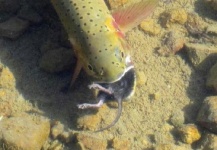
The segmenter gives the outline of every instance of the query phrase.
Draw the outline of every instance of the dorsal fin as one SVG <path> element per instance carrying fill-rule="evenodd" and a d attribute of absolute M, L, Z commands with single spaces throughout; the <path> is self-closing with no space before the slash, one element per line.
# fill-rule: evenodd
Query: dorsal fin
<path fill-rule="evenodd" d="M 115 20 L 115 21 L 119 26 L 122 32 L 124 32 L 124 33 L 135 27 L 141 23 L 154 9 L 157 5 L 159 0 L 141 0 L 143 1 L 130 5 L 130 6 L 125 8 L 119 9 L 118 10 L 113 12 L 112 15 Z"/>

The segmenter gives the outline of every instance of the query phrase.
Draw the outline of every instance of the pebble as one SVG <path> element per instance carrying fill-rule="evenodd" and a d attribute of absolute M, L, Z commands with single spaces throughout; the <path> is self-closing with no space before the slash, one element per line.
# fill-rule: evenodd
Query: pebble
<path fill-rule="evenodd" d="M 160 49 L 156 51 L 162 56 L 168 56 L 173 55 L 179 51 L 184 47 L 185 40 L 181 33 L 175 31 L 171 31 L 167 33 L 164 38 L 161 44 L 162 45 Z"/>
<path fill-rule="evenodd" d="M 212 67 L 209 71 L 207 76 L 206 83 L 207 88 L 210 89 L 214 90 L 215 93 L 217 93 L 217 62 L 216 64 L 212 66 Z"/>
<path fill-rule="evenodd" d="M 192 124 L 188 124 L 184 125 L 178 129 L 179 134 L 182 141 L 183 142 L 189 144 L 191 144 L 197 141 L 201 138 L 201 134 L 198 129 L 196 125 Z"/>
<path fill-rule="evenodd" d="M 7 118 L 2 120 L 0 126 L 0 137 L 0 141 L 2 141 L 6 149 L 11 149 L 34 150 L 40 150 L 47 139 L 49 135 L 50 129 L 50 124 L 48 120 L 42 117 L 38 116 L 33 116 L 23 115 L 21 116 Z"/>
<path fill-rule="evenodd" d="M 140 25 L 140 28 L 146 33 L 152 35 L 158 35 L 161 31 L 161 30 L 160 26 L 156 23 L 155 23 L 153 19 L 149 19 L 149 20 L 142 21 Z"/>
<path fill-rule="evenodd" d="M 174 127 L 181 127 L 184 123 L 185 119 L 184 116 L 184 112 L 180 110 L 176 110 L 171 116 L 170 121 Z"/>
<path fill-rule="evenodd" d="M 211 97 L 207 97 L 204 101 L 200 110 L 197 117 L 197 121 L 200 125 L 204 127 L 210 131 L 216 134 L 217 134 L 217 96 L 209 96 Z"/>
<path fill-rule="evenodd" d="M 112 140 L 112 147 L 116 150 L 131 150 L 132 148 L 131 147 L 131 143 L 129 139 L 125 139 L 115 138 Z"/>
<path fill-rule="evenodd" d="M 75 60 L 73 50 L 61 47 L 53 50 L 50 50 L 43 54 L 43 55 L 40 60 L 39 64 L 40 68 L 47 72 L 51 73 L 55 73 L 63 71 L 72 69 L 72 67 L 75 62 Z"/>
<path fill-rule="evenodd" d="M 140 86 L 141 84 L 141 86 L 146 84 L 147 80 L 147 76 L 145 75 L 144 71 L 138 71 L 137 74 L 137 85 Z"/>
<path fill-rule="evenodd" d="M 172 9 L 168 10 L 163 13 L 162 12 L 161 19 L 161 25 L 164 27 L 169 28 L 173 23 L 177 23 L 182 25 L 186 23 L 187 19 L 187 13 L 183 8 L 180 8 L 176 9 Z"/>
<path fill-rule="evenodd" d="M 186 51 L 189 58 L 194 67 L 198 70 L 207 72 L 216 62 L 217 58 L 217 47 L 212 45 L 206 44 L 190 43 L 186 43 L 185 46 Z"/>
<path fill-rule="evenodd" d="M 83 134 L 77 134 L 76 136 L 77 144 L 80 145 L 81 149 L 82 147 L 82 150 L 106 150 L 107 146 L 107 141 L 102 139 L 101 139 L 91 136 Z"/>
<path fill-rule="evenodd" d="M 17 15 L 19 18 L 29 21 L 32 23 L 38 24 L 39 23 L 42 21 L 42 17 L 35 11 L 34 10 L 34 9 L 27 5 L 26 5 L 22 7 L 19 11 Z"/>
<path fill-rule="evenodd" d="M 29 22 L 18 18 L 19 17 L 13 17 L 8 20 L 4 22 L 0 23 L 0 36 L 12 39 L 16 39 L 17 38 L 28 28 L 29 24 Z"/>
<path fill-rule="evenodd" d="M 57 122 L 51 129 L 51 135 L 53 139 L 56 139 L 64 130 L 64 125 L 59 122 Z"/>

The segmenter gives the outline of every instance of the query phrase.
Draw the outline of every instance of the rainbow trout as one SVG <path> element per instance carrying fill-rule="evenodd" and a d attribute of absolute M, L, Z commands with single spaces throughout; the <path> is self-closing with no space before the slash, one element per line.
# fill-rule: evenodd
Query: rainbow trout
<path fill-rule="evenodd" d="M 137 25 L 150 14 L 157 4 L 158 0 L 145 0 L 127 7 L 111 13 L 103 0 L 51 0 L 52 3 L 60 19 L 68 34 L 68 38 L 73 46 L 77 59 L 77 64 L 73 75 L 72 82 L 73 84 L 81 69 L 82 68 L 91 76 L 95 79 L 94 83 L 89 86 L 90 89 L 97 89 L 99 90 L 97 98 L 100 101 L 96 104 L 92 104 L 86 103 L 77 105 L 81 109 L 100 107 L 106 100 L 118 100 L 118 113 L 114 121 L 108 126 L 97 131 L 102 131 L 109 128 L 115 124 L 121 116 L 122 108 L 122 100 L 131 96 L 134 92 L 136 82 L 134 66 L 130 58 L 129 52 L 131 49 L 128 45 L 125 39 L 124 33 Z"/>

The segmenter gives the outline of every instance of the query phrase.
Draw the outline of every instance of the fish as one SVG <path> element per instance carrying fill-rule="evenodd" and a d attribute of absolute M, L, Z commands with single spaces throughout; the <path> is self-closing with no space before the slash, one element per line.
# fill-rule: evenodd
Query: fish
<path fill-rule="evenodd" d="M 118 104 L 118 111 L 115 120 L 109 125 L 96 131 L 97 132 L 105 130 L 115 125 L 121 116 L 122 108 L 122 101 L 132 96 L 135 91 L 136 83 L 136 75 L 134 66 L 130 56 L 131 47 L 130 47 L 125 38 L 125 33 L 135 27 L 149 15 L 151 14 L 157 5 L 159 0 L 143 0 L 127 7 L 124 7 L 113 12 L 109 10 L 104 0 L 50 0 L 53 6 L 68 35 L 69 40 L 71 43 L 75 52 L 77 59 L 76 67 L 75 67 L 71 83 L 72 86 L 77 78 L 81 69 L 84 69 L 87 74 L 93 78 L 93 83 L 88 88 L 99 91 L 96 97 L 98 103 L 94 104 L 86 103 L 78 104 L 78 109 L 97 108 L 102 106 L 105 101 L 110 100 L 117 100 Z"/>

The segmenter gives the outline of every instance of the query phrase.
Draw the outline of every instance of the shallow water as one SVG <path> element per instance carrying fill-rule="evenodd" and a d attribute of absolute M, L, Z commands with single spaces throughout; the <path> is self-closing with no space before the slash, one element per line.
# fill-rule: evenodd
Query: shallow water
<path fill-rule="evenodd" d="M 170 117 L 179 110 L 184 111 L 185 123 L 195 123 L 197 114 L 202 102 L 207 95 L 205 85 L 205 74 L 195 70 L 190 63 L 184 51 L 168 57 L 162 56 L 156 53 L 155 48 L 161 46 L 162 35 L 172 30 L 180 31 L 184 33 L 187 31 L 183 25 L 175 24 L 170 28 L 161 28 L 160 34 L 153 36 L 146 34 L 137 27 L 127 33 L 127 40 L 133 49 L 131 55 L 137 72 L 143 72 L 146 79 L 145 83 L 137 86 L 135 95 L 128 101 L 124 103 L 122 116 L 116 125 L 107 131 L 98 133 L 89 133 L 102 139 L 110 140 L 114 138 L 125 139 L 129 139 L 132 149 L 147 149 L 153 146 L 161 144 L 173 144 L 182 149 L 193 149 L 197 146 L 180 143 L 179 139 L 176 135 L 171 133 L 174 129 L 170 122 Z M 39 68 L 39 60 L 42 55 L 40 48 L 47 40 L 57 38 L 58 34 L 46 21 L 39 25 L 31 26 L 19 39 L 15 40 L 0 39 L 0 60 L 3 65 L 9 68 L 15 78 L 16 85 L 12 97 L 14 96 L 15 101 L 11 111 L 16 114 L 26 111 L 37 113 L 47 117 L 52 120 L 57 120 L 64 124 L 65 127 L 79 132 L 83 129 L 77 129 L 77 119 L 89 115 L 90 117 L 100 113 L 100 124 L 90 129 L 95 130 L 108 124 L 114 119 L 117 109 L 113 103 L 98 111 L 92 110 L 78 110 L 75 104 L 86 102 L 95 102 L 94 97 L 92 93 L 87 86 L 91 81 L 83 71 L 74 85 L 77 87 L 68 93 L 61 92 L 61 89 L 69 83 L 71 76 L 71 70 L 56 74 L 50 74 L 43 71 Z M 167 9 L 183 7 L 187 12 L 193 11 L 201 16 L 206 17 L 207 22 L 213 19 L 212 15 L 207 16 L 208 12 L 204 13 L 205 7 L 203 7 L 201 0 L 191 0 L 187 1 L 183 0 L 176 0 L 165 3 L 161 2 L 154 12 L 151 18 L 158 19 L 160 14 Z M 184 34 L 185 38 L 189 39 L 188 35 Z M 70 146 L 65 146 L 65 149 L 70 149 Z"/>

